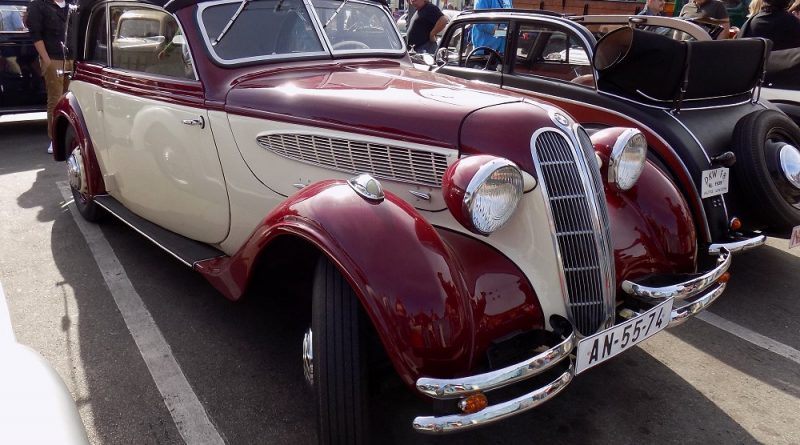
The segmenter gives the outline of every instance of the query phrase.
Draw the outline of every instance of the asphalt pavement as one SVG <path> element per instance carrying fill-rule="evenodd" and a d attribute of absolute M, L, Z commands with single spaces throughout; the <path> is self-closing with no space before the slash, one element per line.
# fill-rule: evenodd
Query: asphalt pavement
<path fill-rule="evenodd" d="M 97 225 L 76 220 L 64 195 L 65 167 L 46 154 L 46 126 L 43 120 L 20 121 L 5 116 L 0 121 L 0 274 L 17 340 L 35 349 L 54 366 L 72 393 L 92 444 L 169 444 L 192 443 L 264 444 L 306 444 L 315 442 L 314 405 L 303 379 L 300 357 L 303 326 L 290 297 L 282 290 L 251 296 L 235 303 L 227 301 L 201 277 L 112 217 Z M 422 436 L 409 430 L 413 416 L 431 414 L 430 408 L 404 388 L 390 386 L 372 410 L 383 426 L 375 442 L 383 444 L 545 444 L 549 443 L 616 444 L 674 443 L 687 444 L 800 444 L 800 258 L 800 248 L 788 250 L 788 241 L 770 238 L 767 246 L 735 256 L 728 290 L 703 316 L 658 334 L 637 347 L 577 377 L 554 401 L 497 425 L 445 437 Z"/>

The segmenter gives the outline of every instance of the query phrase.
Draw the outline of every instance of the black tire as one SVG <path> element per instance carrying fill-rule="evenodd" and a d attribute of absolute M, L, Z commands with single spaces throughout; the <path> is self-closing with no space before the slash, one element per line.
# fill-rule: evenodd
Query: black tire
<path fill-rule="evenodd" d="M 88 221 L 93 222 L 98 222 L 101 218 L 102 214 L 100 209 L 91 196 L 70 185 L 71 190 L 76 207 L 83 218 Z M 74 129 L 70 125 L 65 133 L 64 138 L 65 156 L 69 163 L 69 158 L 73 151 L 80 148 L 80 143 L 76 136 Z M 85 168 L 81 175 L 86 175 Z M 81 153 L 84 155 L 87 153 Z"/>
<path fill-rule="evenodd" d="M 318 417 L 318 443 L 323 444 L 367 444 L 369 427 L 368 414 L 368 395 L 366 338 L 362 334 L 366 321 L 358 299 L 349 285 L 328 258 L 324 257 L 318 263 L 314 279 L 312 308 L 313 356 L 314 378 L 313 388 L 317 398 Z"/>
<path fill-rule="evenodd" d="M 742 204 L 751 208 L 753 214 L 773 231 L 783 231 L 800 224 L 800 208 L 793 206 L 800 193 L 789 185 L 780 172 L 778 156 L 780 147 L 787 143 L 800 148 L 800 130 L 794 122 L 782 113 L 775 110 L 760 110 L 747 115 L 740 119 L 734 130 L 733 139 L 737 161 L 734 167 L 736 180 L 747 201 Z"/>

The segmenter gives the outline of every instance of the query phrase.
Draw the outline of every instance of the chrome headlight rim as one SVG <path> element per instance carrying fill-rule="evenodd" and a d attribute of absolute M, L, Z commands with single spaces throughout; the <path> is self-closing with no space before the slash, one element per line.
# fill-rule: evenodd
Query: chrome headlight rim
<path fill-rule="evenodd" d="M 471 179 L 465 191 L 462 206 L 462 210 L 463 214 L 470 223 L 474 231 L 483 235 L 488 235 L 500 229 L 510 220 L 519 204 L 525 188 L 525 178 L 518 166 L 513 162 L 507 159 L 499 158 L 490 161 L 482 165 L 477 171 Z M 481 224 L 476 223 L 474 208 L 479 191 L 494 174 L 502 169 L 511 169 L 510 171 L 518 177 L 517 183 L 521 186 L 516 189 L 516 195 L 512 200 L 506 211 L 501 214 L 500 222 L 490 229 Z"/>
<path fill-rule="evenodd" d="M 637 129 L 632 128 L 628 128 L 619 135 L 613 147 L 609 158 L 608 173 L 608 182 L 615 184 L 618 189 L 624 191 L 629 190 L 635 185 L 639 178 L 646 162 L 647 152 L 647 144 L 646 139 L 643 133 Z M 639 164 L 634 169 L 623 173 L 622 169 L 628 161 L 623 160 L 623 156 L 631 150 L 640 150 L 639 157 L 635 162 Z M 641 142 L 641 146 L 637 147 L 631 144 L 636 143 L 638 138 Z"/>
<path fill-rule="evenodd" d="M 797 189 L 800 190 L 800 150 L 792 144 L 786 144 L 780 149 L 779 156 L 779 164 L 783 175 L 787 182 Z"/>

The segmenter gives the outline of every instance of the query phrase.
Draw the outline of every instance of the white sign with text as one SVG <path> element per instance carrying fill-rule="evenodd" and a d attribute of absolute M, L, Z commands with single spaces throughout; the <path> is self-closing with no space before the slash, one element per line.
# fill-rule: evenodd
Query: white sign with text
<path fill-rule="evenodd" d="M 706 198 L 723 194 L 728 192 L 729 182 L 729 169 L 724 167 L 723 167 L 711 170 L 706 170 L 702 172 L 701 195 L 702 198 Z"/>

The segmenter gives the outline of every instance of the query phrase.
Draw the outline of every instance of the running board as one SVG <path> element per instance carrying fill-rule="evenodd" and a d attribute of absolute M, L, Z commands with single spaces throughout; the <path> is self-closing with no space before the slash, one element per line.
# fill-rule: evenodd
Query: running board
<path fill-rule="evenodd" d="M 189 267 L 200 261 L 218 257 L 225 256 L 225 253 L 208 245 L 185 237 L 165 229 L 135 214 L 126 208 L 118 201 L 109 195 L 100 195 L 93 198 L 95 203 L 142 235 Z"/>

